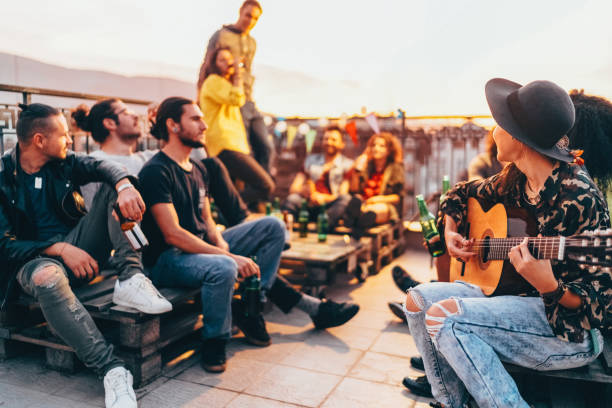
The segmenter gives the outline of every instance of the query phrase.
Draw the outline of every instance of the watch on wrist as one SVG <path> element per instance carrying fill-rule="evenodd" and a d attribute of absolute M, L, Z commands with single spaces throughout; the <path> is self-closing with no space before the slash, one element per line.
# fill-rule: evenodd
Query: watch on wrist
<path fill-rule="evenodd" d="M 565 285 L 561 279 L 558 279 L 558 285 L 556 289 L 550 292 L 542 293 L 541 296 L 546 307 L 547 306 L 553 306 L 559 303 L 559 302 L 565 293 L 566 289 L 567 289 Z"/>

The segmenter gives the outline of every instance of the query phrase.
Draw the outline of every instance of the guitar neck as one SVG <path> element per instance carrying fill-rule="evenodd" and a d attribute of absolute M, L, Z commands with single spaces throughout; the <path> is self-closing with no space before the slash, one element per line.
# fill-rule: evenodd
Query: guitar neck
<path fill-rule="evenodd" d="M 522 243 L 525 237 L 510 237 L 508 238 L 488 238 L 475 240 L 472 249 L 479 253 L 483 259 L 490 260 L 508 260 L 510 249 Z M 565 256 L 565 252 L 567 237 L 527 237 L 528 240 L 527 245 L 531 254 L 537 259 L 554 259 L 563 260 Z"/>

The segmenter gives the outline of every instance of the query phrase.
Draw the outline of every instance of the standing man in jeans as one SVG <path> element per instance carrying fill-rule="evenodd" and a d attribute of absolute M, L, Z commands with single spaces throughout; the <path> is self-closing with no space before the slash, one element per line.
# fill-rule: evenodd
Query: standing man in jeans
<path fill-rule="evenodd" d="M 253 84 L 255 79 L 252 73 L 252 64 L 256 49 L 256 41 L 249 33 L 255 26 L 262 12 L 262 8 L 259 2 L 255 0 L 245 0 L 239 10 L 239 17 L 236 23 L 224 26 L 213 34 L 209 41 L 204 60 L 201 67 L 197 86 L 198 92 L 204 81 L 206 67 L 213 62 L 211 58 L 215 50 L 220 47 L 225 47 L 229 48 L 239 69 L 245 69 L 242 73 L 246 101 L 240 110 L 253 152 L 255 160 L 269 173 L 271 172 L 270 162 L 273 149 L 262 115 L 258 110 L 253 99 Z"/>
<path fill-rule="evenodd" d="M 165 146 L 142 169 L 139 174 L 145 200 L 150 208 L 142 225 L 151 243 L 145 252 L 144 263 L 152 268 L 152 280 L 162 286 L 201 287 L 202 308 L 204 316 L 202 366 L 206 371 L 223 372 L 226 366 L 225 346 L 231 332 L 233 287 L 238 277 L 261 276 L 261 288 L 271 301 L 287 314 L 294 306 L 308 313 L 316 327 L 321 329 L 341 325 L 353 317 L 360 308 L 354 304 L 320 300 L 298 292 L 277 274 L 285 239 L 284 226 L 275 217 L 264 217 L 254 221 L 239 224 L 220 233 L 212 218 L 209 205 L 209 176 L 203 164 L 189 159 L 192 149 L 204 146 L 206 125 L 201 111 L 193 101 L 179 97 L 171 97 L 161 102 L 152 132 L 155 137 L 166 141 Z M 271 343 L 262 315 L 246 317 L 239 307 L 235 311 L 236 323 L 250 343 L 265 347 Z"/>
<path fill-rule="evenodd" d="M 71 286 L 83 284 L 98 275 L 100 264 L 108 259 L 111 250 L 115 249 L 120 284 L 130 286 L 137 275 L 143 275 L 140 259 L 123 236 L 118 222 L 111 215 L 116 202 L 125 218 L 140 221 L 145 210 L 144 202 L 122 168 L 111 163 L 68 152 L 68 148 L 72 143 L 65 118 L 57 109 L 42 104 L 20 105 L 22 110 L 16 125 L 18 145 L 0 159 L 0 300 L 2 309 L 17 297 L 19 286 L 28 294 L 36 298 L 49 325 L 75 352 L 83 363 L 104 378 L 106 407 L 137 407 L 132 384 L 132 375 L 114 354 L 112 345 L 105 340 L 89 314 L 72 291 Z M 78 190 L 81 185 L 94 181 L 105 182 L 89 212 L 85 213 Z M 144 291 L 137 284 L 129 292 Z"/>

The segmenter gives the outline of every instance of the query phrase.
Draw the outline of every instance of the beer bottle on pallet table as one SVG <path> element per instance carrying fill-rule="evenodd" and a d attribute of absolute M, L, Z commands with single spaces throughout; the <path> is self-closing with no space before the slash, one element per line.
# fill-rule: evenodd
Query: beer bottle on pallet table
<path fill-rule="evenodd" d="M 281 211 L 280 208 L 280 201 L 278 197 L 276 197 L 275 196 L 274 201 L 272 206 L 271 215 L 276 217 L 277 218 L 282 221 L 283 220 L 283 216 Z"/>
<path fill-rule="evenodd" d="M 420 222 L 424 238 L 428 249 L 432 257 L 437 257 L 443 255 L 445 251 L 441 241 L 439 239 L 437 242 L 429 243 L 432 238 L 439 237 L 439 233 L 436 226 L 435 218 L 429 211 L 422 195 L 417 195 L 416 198 L 419 209 L 420 217 Z"/>
<path fill-rule="evenodd" d="M 271 204 L 270 202 L 266 202 L 265 208 L 265 212 L 266 216 L 272 215 L 271 214 Z"/>
<path fill-rule="evenodd" d="M 303 200 L 302 203 L 301 208 L 299 212 L 298 218 L 299 232 L 299 236 L 302 238 L 307 237 L 308 230 L 309 214 L 306 200 Z"/>
<path fill-rule="evenodd" d="M 319 213 L 317 219 L 317 224 L 318 242 L 326 242 L 328 229 L 329 225 L 329 220 L 325 210 L 325 205 L 321 205 Z"/>

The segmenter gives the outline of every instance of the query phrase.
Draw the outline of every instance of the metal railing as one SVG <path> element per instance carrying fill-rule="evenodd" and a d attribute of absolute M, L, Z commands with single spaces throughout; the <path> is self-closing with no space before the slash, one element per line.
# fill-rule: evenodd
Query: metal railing
<path fill-rule="evenodd" d="M 452 184 L 465 179 L 468 163 L 483 149 L 483 141 L 492 123 L 489 115 L 407 116 L 403 113 L 399 116 L 377 116 L 380 131 L 387 131 L 399 138 L 403 149 L 403 158 L 406 175 L 406 196 L 404 200 L 404 218 L 410 218 L 416 211 L 414 196 L 420 194 L 427 196 L 440 190 L 442 175 L 449 175 Z M 282 197 L 286 196 L 293 177 L 302 167 L 307 154 L 304 134 L 299 134 L 289 143 L 286 132 L 280 133 L 273 131 L 278 119 L 268 115 L 269 133 L 273 139 L 276 151 L 277 185 L 276 194 Z M 73 150 L 88 153 L 98 148 L 88 133 L 77 128 L 69 118 L 70 109 L 85 101 L 94 101 L 111 98 L 107 96 L 0 84 L 0 91 L 20 94 L 24 103 L 32 103 L 37 96 L 57 97 L 62 104 L 67 97 L 71 100 L 70 107 L 60 108 L 70 126 L 73 137 Z M 15 127 L 19 109 L 16 104 L 4 104 L 0 102 L 0 154 L 16 145 Z M 373 132 L 364 117 L 342 118 L 355 123 L 357 131 L 357 143 L 347 140 L 344 155 L 354 158 L 364 151 L 367 141 Z M 321 141 L 325 122 L 332 122 L 340 118 L 327 118 L 323 123 L 317 118 L 292 117 L 283 119 L 289 125 L 297 127 L 303 123 L 308 123 L 310 129 L 316 130 L 317 136 L 311 149 L 313 153 L 321 151 Z M 149 125 L 144 110 L 151 105 L 151 101 L 128 98 L 120 98 L 124 103 L 140 107 L 143 112 L 141 118 L 145 134 L 138 144 L 141 149 L 158 148 L 160 143 L 148 134 Z"/>

